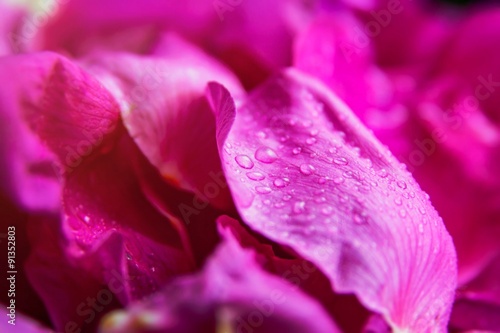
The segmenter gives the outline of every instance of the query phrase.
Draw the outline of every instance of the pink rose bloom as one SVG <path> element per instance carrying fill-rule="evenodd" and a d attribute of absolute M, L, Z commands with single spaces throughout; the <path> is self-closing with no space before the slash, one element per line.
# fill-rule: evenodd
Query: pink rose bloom
<path fill-rule="evenodd" d="M 4 313 L 0 331 L 93 333 L 166 332 L 445 332 L 449 330 L 500 330 L 500 247 L 499 118 L 496 106 L 500 81 L 495 54 L 497 10 L 478 7 L 469 12 L 417 1 L 314 1 L 292 0 L 267 1 L 206 0 L 126 2 L 69 0 L 34 4 L 29 8 L 2 5 L 0 29 L 6 37 L 0 40 L 0 122 L 2 241 L 14 241 L 11 230 L 15 230 L 15 258 L 8 263 L 13 275 L 0 299 Z"/>

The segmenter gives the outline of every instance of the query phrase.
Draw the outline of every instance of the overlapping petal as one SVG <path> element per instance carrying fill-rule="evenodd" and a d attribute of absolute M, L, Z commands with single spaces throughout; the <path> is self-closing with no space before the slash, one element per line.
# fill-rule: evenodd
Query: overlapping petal
<path fill-rule="evenodd" d="M 215 121 L 214 116 L 204 96 L 204 90 L 207 82 L 211 80 L 221 80 L 236 94 L 240 94 L 242 90 L 236 78 L 224 67 L 193 46 L 173 35 L 166 36 L 156 51 L 161 57 L 141 57 L 123 54 L 101 54 L 87 61 L 87 65 L 95 71 L 101 70 L 101 76 L 106 75 L 114 77 L 119 90 L 115 95 L 122 103 L 121 114 L 128 131 L 149 161 L 156 167 L 164 178 L 175 185 L 198 194 L 218 207 L 231 207 L 231 200 L 227 189 L 222 189 L 215 195 L 207 185 L 221 169 L 215 137 Z"/>
<path fill-rule="evenodd" d="M 218 331 L 263 332 L 338 332 L 336 326 L 317 302 L 297 289 L 293 285 L 263 271 L 256 261 L 252 252 L 241 248 L 231 230 L 219 225 L 224 240 L 210 260 L 199 274 L 177 280 L 145 303 L 132 306 L 125 312 L 112 314 L 101 323 L 102 332 L 147 332 L 152 331 L 177 332 Z"/>
<path fill-rule="evenodd" d="M 157 210 L 142 193 L 128 154 L 135 146 L 124 130 L 119 119 L 119 107 L 113 96 L 94 78 L 66 59 L 59 58 L 43 86 L 43 94 L 37 99 L 28 99 L 26 103 L 30 124 L 58 157 L 64 184 L 62 196 L 63 206 L 62 218 L 64 231 L 69 242 L 67 250 L 72 257 L 97 256 L 101 266 L 93 267 L 98 279 L 104 284 L 110 279 L 103 267 L 114 268 L 127 282 L 125 289 L 119 296 L 122 303 L 146 296 L 173 276 L 189 271 L 193 266 L 189 248 L 185 240 L 182 227 Z"/>
<path fill-rule="evenodd" d="M 8 56 L 0 58 L 0 76 L 4 82 L 9 82 L 0 89 L 0 166 L 2 172 L 0 176 L 0 180 L 2 191 L 12 199 L 18 205 L 29 210 L 44 211 L 55 211 L 59 206 L 60 185 L 57 178 L 57 174 L 54 170 L 54 156 L 40 141 L 36 135 L 31 131 L 25 120 L 24 112 L 26 107 L 22 102 L 27 95 L 37 99 L 42 93 L 41 86 L 57 58 L 55 55 L 46 53 L 36 57 L 26 56 Z"/>
<path fill-rule="evenodd" d="M 244 220 L 250 227 L 276 242 L 288 245 L 320 268 L 331 280 L 335 291 L 355 294 L 366 307 L 382 314 L 394 329 L 404 331 L 444 331 L 446 326 L 456 283 L 456 262 L 453 244 L 440 218 L 424 193 L 400 163 L 361 124 L 347 107 L 321 84 L 307 76 L 292 69 L 267 82 L 254 92 L 237 111 L 228 92 L 221 85 L 211 84 L 208 92 L 213 106 L 217 113 L 218 127 L 217 138 L 227 178 L 238 209 Z"/>

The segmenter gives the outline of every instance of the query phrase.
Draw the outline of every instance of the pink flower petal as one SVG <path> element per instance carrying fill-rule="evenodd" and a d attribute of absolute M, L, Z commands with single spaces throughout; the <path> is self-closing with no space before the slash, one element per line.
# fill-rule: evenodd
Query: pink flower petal
<path fill-rule="evenodd" d="M 35 99 L 42 93 L 42 87 L 54 64 L 57 60 L 57 55 L 45 53 L 36 55 L 14 56 L 8 56 L 0 59 L 0 78 L 9 84 L 4 84 L 0 89 L 0 171 L 0 184 L 2 191 L 7 195 L 17 204 L 26 209 L 40 211 L 56 211 L 59 207 L 60 186 L 54 167 L 55 160 L 53 155 L 40 141 L 24 121 L 24 113 L 27 108 L 22 102 L 27 95 Z"/>
<path fill-rule="evenodd" d="M 343 293 L 354 293 L 366 307 L 383 315 L 394 329 L 419 331 L 444 330 L 447 323 L 456 284 L 456 259 L 452 242 L 440 218 L 425 195 L 401 164 L 362 126 L 349 109 L 320 83 L 298 72 L 291 70 L 272 79 L 255 91 L 236 113 L 230 95 L 221 85 L 211 84 L 208 91 L 212 104 L 218 115 L 218 142 L 227 178 L 238 209 L 244 220 L 250 227 L 276 242 L 288 245 L 320 268 L 331 280 L 336 291 Z M 255 178 L 255 172 L 263 176 Z"/>
<path fill-rule="evenodd" d="M 47 328 L 26 316 L 22 314 L 18 313 L 15 314 L 15 319 L 11 325 L 9 322 L 10 318 L 9 315 L 9 311 L 5 305 L 1 304 L 1 308 L 0 315 L 3 319 L 0 323 L 0 330 L 3 332 L 12 332 L 17 331 L 25 333 L 51 333 L 54 331 L 48 328 Z"/>
<path fill-rule="evenodd" d="M 373 46 L 368 38 L 362 35 L 363 25 L 348 12 L 341 12 L 336 14 L 319 16 L 296 39 L 294 47 L 294 67 L 299 69 L 321 80 L 331 88 L 363 121 L 371 109 L 384 107 L 393 100 L 394 89 L 391 83 L 384 73 L 374 65 L 374 53 Z M 383 117 L 387 124 L 387 117 Z"/>
<path fill-rule="evenodd" d="M 164 46 L 159 52 L 163 58 L 153 57 L 148 58 L 121 54 L 101 54 L 87 62 L 95 71 L 97 66 L 105 69 L 118 80 L 117 84 L 120 88 L 119 95 L 126 106 L 122 106 L 121 112 L 126 128 L 149 161 L 158 168 L 162 176 L 173 184 L 199 195 L 218 207 L 231 207 L 231 200 L 227 188 L 215 190 L 207 185 L 221 169 L 215 137 L 215 121 L 214 116 L 204 96 L 204 90 L 207 82 L 211 80 L 220 80 L 230 87 L 232 92 L 239 93 L 243 90 L 234 76 L 214 60 L 205 55 L 198 49 L 173 35 L 165 37 Z"/>
<path fill-rule="evenodd" d="M 493 258 L 478 276 L 458 290 L 450 321 L 450 326 L 455 329 L 465 330 L 500 331 L 500 254 Z"/>
<path fill-rule="evenodd" d="M 370 313 L 359 303 L 355 296 L 337 294 L 332 291 L 330 280 L 313 264 L 305 259 L 296 257 L 296 254 L 282 254 L 287 249 L 280 249 L 278 244 L 274 243 L 270 244 L 268 241 L 257 235 L 252 235 L 245 229 L 241 223 L 227 216 L 220 216 L 217 221 L 219 228 L 230 230 L 234 237 L 242 247 L 254 250 L 257 254 L 256 258 L 268 272 L 272 273 L 293 284 L 312 297 L 320 302 L 321 304 L 335 320 L 338 326 L 345 332 L 357 332 L 361 330 Z M 281 256 L 277 253 L 281 252 Z"/>
<path fill-rule="evenodd" d="M 120 297 L 120 301 L 125 304 L 132 299 L 142 298 L 155 290 L 173 276 L 189 271 L 194 267 L 182 226 L 156 210 L 142 193 L 130 159 L 136 147 L 119 122 L 119 108 L 114 98 L 99 82 L 70 62 L 61 58 L 56 64 L 44 87 L 43 94 L 39 99 L 29 99 L 29 121 L 40 137 L 58 156 L 64 178 L 64 186 L 62 195 L 63 207 L 63 228 L 68 241 L 67 253 L 76 258 L 94 255 L 100 257 L 96 261 L 104 267 L 111 264 L 129 282 Z M 104 283 L 109 278 L 103 272 L 98 277 Z"/>
<path fill-rule="evenodd" d="M 119 288 L 124 288 L 123 282 L 111 292 L 109 287 L 99 280 L 95 258 L 86 258 L 82 260 L 76 260 L 66 256 L 63 237 L 60 228 L 60 221 L 56 218 L 38 218 L 33 220 L 29 227 L 30 241 L 33 247 L 31 255 L 26 263 L 25 269 L 31 283 L 43 301 L 48 312 L 53 326 L 60 332 L 83 330 L 95 330 L 100 317 L 119 306 L 119 301 L 115 294 Z M 119 275 L 115 268 L 108 265 L 106 268 L 110 274 Z M 88 270 L 85 264 L 93 264 L 92 269 Z M 110 242 L 104 241 L 100 249 Z"/>
<path fill-rule="evenodd" d="M 147 302 L 129 307 L 126 312 L 118 312 L 107 317 L 101 324 L 101 330 L 107 333 L 124 332 L 128 333 L 158 331 L 193 332 L 227 331 L 250 332 L 257 330 L 262 333 L 273 332 L 299 332 L 324 333 L 339 332 L 335 325 L 318 303 L 297 289 L 293 285 L 263 271 L 256 262 L 253 253 L 240 247 L 231 231 L 221 226 L 220 231 L 224 240 L 215 253 L 205 266 L 203 271 L 197 275 L 179 279 L 169 285 Z"/>
<path fill-rule="evenodd" d="M 121 300 L 125 304 L 131 300 L 142 298 L 154 291 L 174 276 L 190 271 L 194 267 L 182 226 L 158 212 L 142 193 L 135 174 L 127 162 L 132 143 L 129 137 L 111 152 L 79 168 L 66 178 L 63 199 L 65 217 L 64 222 L 64 229 L 69 240 L 70 252 L 73 256 L 89 255 L 94 253 L 100 257 L 103 267 L 111 259 L 119 273 L 128 281 Z M 103 242 L 112 237 L 117 237 L 120 241 L 118 245 L 98 248 Z"/>
<path fill-rule="evenodd" d="M 65 58 L 58 56 L 53 63 L 53 67 L 43 83 L 43 94 L 38 98 L 30 97 L 26 103 L 25 116 L 31 127 L 58 157 L 62 174 L 70 174 L 92 155 L 98 153 L 101 149 L 105 150 L 116 138 L 115 130 L 119 122 L 119 107 L 112 95 L 93 77 Z"/>

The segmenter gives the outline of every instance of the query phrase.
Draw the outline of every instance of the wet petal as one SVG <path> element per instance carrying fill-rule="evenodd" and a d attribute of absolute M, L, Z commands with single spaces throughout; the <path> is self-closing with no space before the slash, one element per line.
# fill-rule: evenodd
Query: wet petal
<path fill-rule="evenodd" d="M 116 332 L 143 332 L 158 330 L 182 332 L 211 331 L 223 332 L 227 331 L 272 332 L 338 332 L 337 328 L 317 302 L 296 289 L 293 285 L 262 271 L 256 262 L 253 253 L 240 247 L 230 230 L 221 227 L 220 231 L 224 240 L 200 274 L 175 281 L 146 303 L 132 306 L 125 312 L 117 312 L 105 318 L 101 324 L 102 331 L 107 333 Z"/>
<path fill-rule="evenodd" d="M 349 109 L 320 83 L 292 69 L 263 84 L 236 113 L 228 92 L 220 85 L 210 84 L 208 92 L 218 116 L 218 142 L 229 184 L 238 209 L 244 220 L 250 227 L 276 242 L 288 245 L 320 268 L 331 280 L 335 291 L 345 293 L 353 292 L 367 308 L 382 314 L 394 329 L 420 331 L 445 329 L 456 285 L 456 259 L 452 242 L 441 220 L 426 196 L 399 162 L 362 126 Z M 247 172 L 258 172 L 266 176 L 260 180 L 252 180 Z"/>

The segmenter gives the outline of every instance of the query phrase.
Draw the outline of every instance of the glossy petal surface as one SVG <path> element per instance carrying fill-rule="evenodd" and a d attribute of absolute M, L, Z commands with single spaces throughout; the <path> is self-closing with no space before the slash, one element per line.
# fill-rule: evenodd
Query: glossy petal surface
<path fill-rule="evenodd" d="M 253 93 L 245 103 L 236 110 L 227 91 L 221 85 L 211 84 L 208 91 L 218 118 L 218 142 L 228 180 L 237 206 L 244 220 L 250 227 L 277 242 L 288 245 L 317 265 L 331 280 L 337 292 L 353 292 L 369 309 L 383 314 L 385 318 L 395 329 L 424 331 L 445 330 L 456 283 L 456 262 L 453 244 L 440 218 L 422 191 L 404 168 L 361 124 L 348 108 L 321 84 L 298 72 L 290 70 L 267 82 Z M 265 177 L 255 180 L 252 173 L 261 173 Z"/>

